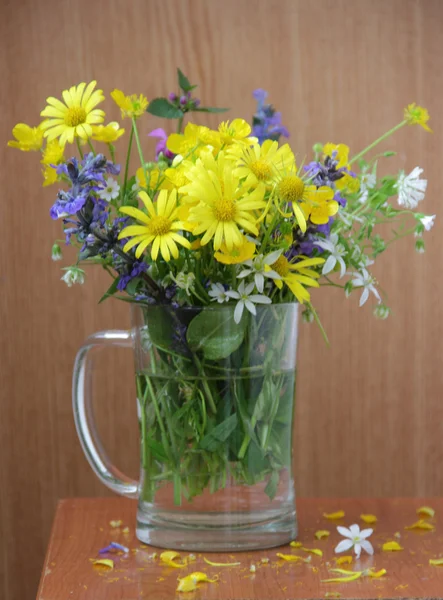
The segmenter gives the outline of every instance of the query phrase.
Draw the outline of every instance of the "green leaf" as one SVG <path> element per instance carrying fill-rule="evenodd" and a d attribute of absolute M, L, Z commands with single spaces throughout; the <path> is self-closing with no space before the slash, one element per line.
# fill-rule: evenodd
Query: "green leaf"
<path fill-rule="evenodd" d="M 161 443 L 158 442 L 152 438 L 148 436 L 146 438 L 146 442 L 149 447 L 151 450 L 153 455 L 157 460 L 164 461 L 168 460 L 168 456 L 163 447 Z"/>
<path fill-rule="evenodd" d="M 197 87 L 198 86 L 190 84 L 188 79 L 179 68 L 177 70 L 179 87 L 185 92 L 188 92 Z"/>
<path fill-rule="evenodd" d="M 147 112 L 156 116 L 166 118 L 173 119 L 177 119 L 183 117 L 183 112 L 178 108 L 171 103 L 169 101 L 167 98 L 155 98 L 150 102 L 148 107 Z"/>
<path fill-rule="evenodd" d="M 239 348 L 244 338 L 246 320 L 244 317 L 239 324 L 235 323 L 234 318 L 234 309 L 230 307 L 219 308 L 204 309 L 192 320 L 188 327 L 187 334 L 187 340 L 190 347 L 193 351 L 202 351 L 205 358 L 212 360 L 217 360 L 226 358 Z"/>
<path fill-rule="evenodd" d="M 99 304 L 103 302 L 106 299 L 111 296 L 117 291 L 117 287 L 119 279 L 118 276 L 112 283 L 111 285 L 105 293 L 100 299 L 98 303 Z"/>
<path fill-rule="evenodd" d="M 273 471 L 267 484 L 264 491 L 266 493 L 270 500 L 273 500 L 276 494 L 279 481 L 279 472 L 277 471 Z"/>
<path fill-rule="evenodd" d="M 226 442 L 226 441 L 237 426 L 238 420 L 235 413 L 229 417 L 213 429 L 201 440 L 200 445 L 201 448 L 211 452 L 216 451 L 220 444 Z"/>
<path fill-rule="evenodd" d="M 228 108 L 208 107 L 199 107 L 193 109 L 192 108 L 193 112 L 197 112 L 216 113 L 220 113 L 225 112 L 231 110 Z"/>

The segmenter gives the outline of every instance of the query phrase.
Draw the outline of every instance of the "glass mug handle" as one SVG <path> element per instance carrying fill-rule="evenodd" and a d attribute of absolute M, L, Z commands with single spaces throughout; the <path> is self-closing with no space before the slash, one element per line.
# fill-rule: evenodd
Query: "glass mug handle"
<path fill-rule="evenodd" d="M 111 330 L 96 333 L 90 336 L 79 350 L 76 357 L 73 374 L 73 381 L 72 390 L 74 418 L 77 431 L 83 450 L 92 468 L 98 477 L 108 488 L 121 495 L 132 498 L 138 498 L 139 488 L 139 483 L 125 475 L 114 466 L 105 451 L 99 438 L 93 415 L 92 400 L 92 373 L 93 357 L 96 351 L 105 346 L 117 346 L 129 348 L 133 348 L 133 339 L 130 331 L 118 330 Z"/>

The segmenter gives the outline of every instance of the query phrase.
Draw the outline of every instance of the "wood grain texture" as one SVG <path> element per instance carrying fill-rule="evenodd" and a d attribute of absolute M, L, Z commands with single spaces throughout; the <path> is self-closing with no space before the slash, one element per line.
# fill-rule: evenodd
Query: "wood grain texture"
<path fill-rule="evenodd" d="M 108 95 L 114 87 L 151 96 L 167 93 L 175 87 L 175 69 L 178 64 L 200 87 L 200 97 L 209 105 L 231 106 L 234 115 L 250 118 L 254 106 L 250 92 L 257 87 L 267 88 L 292 134 L 291 142 L 301 161 L 315 141 L 344 141 L 357 150 L 399 120 L 404 106 L 413 100 L 426 106 L 432 115 L 433 136 L 413 127 L 399 133 L 389 146 L 400 151 L 391 161 L 392 169 L 424 166 L 429 182 L 425 213 L 438 213 L 443 179 L 441 152 L 443 137 L 441 102 L 443 90 L 443 3 L 439 0 L 373 0 L 348 3 L 343 0 L 224 0 L 220 2 L 204 0 L 63 0 L 3 0 L 0 4 L 1 141 L 0 201 L 0 346 L 2 370 L 0 436 L 1 597 L 10 600 L 28 600 L 34 596 L 54 508 L 59 497 L 104 493 L 83 457 L 74 429 L 70 400 L 71 372 L 76 349 L 89 334 L 102 328 L 122 328 L 130 324 L 126 306 L 110 302 L 96 306 L 108 281 L 104 273 L 88 271 L 88 285 L 68 289 L 60 281 L 59 265 L 50 262 L 51 241 L 60 236 L 59 225 L 48 218 L 54 190 L 42 188 L 37 157 L 5 148 L 14 124 L 21 121 L 36 124 L 47 97 L 81 81 L 96 78 L 108 96 L 106 108 L 110 118 L 120 118 Z M 298 490 L 303 495 L 439 495 L 443 494 L 443 404 L 441 400 L 443 385 L 443 330 L 441 225 L 438 219 L 423 256 L 415 254 L 412 240 L 404 240 L 382 257 L 375 271 L 382 287 L 387 287 L 394 316 L 386 322 L 374 321 L 369 306 L 359 311 L 356 297 L 346 301 L 341 293 L 325 291 L 312 295 L 330 337 L 331 349 L 325 346 L 316 328 L 303 325 L 300 343 L 297 418 L 295 437 L 295 467 Z M 103 440 L 122 468 L 136 474 L 138 456 L 131 354 L 121 350 L 105 353 L 96 379 L 100 385 L 97 396 Z M 147 149 L 154 150 L 144 133 L 161 123 L 147 116 L 142 125 Z M 23 545 L 31 549 L 23 576 Z M 202 121 L 215 127 L 217 116 Z"/>
<path fill-rule="evenodd" d="M 163 550 L 141 544 L 134 536 L 136 502 L 114 498 L 110 499 L 63 499 L 58 507 L 36 600 L 102 600 L 135 600 L 141 598 L 168 600 L 175 598 L 203 598 L 212 600 L 324 600 L 326 592 L 339 592 L 343 600 L 381 600 L 407 598 L 443 600 L 443 567 L 429 566 L 429 559 L 442 556 L 443 533 L 437 524 L 434 532 L 407 531 L 403 528 L 417 520 L 416 509 L 424 504 L 434 506 L 438 518 L 443 510 L 443 499 L 299 499 L 298 506 L 300 530 L 299 539 L 304 547 L 322 549 L 323 557 L 312 555 L 310 563 L 288 563 L 276 556 L 277 552 L 307 557 L 308 553 L 287 546 L 264 551 L 227 554 L 195 554 L 197 560 L 182 569 L 168 567 L 152 554 Z M 364 578 L 348 583 L 323 583 L 322 580 L 342 576 L 329 572 L 330 568 L 336 567 L 334 549 L 341 537 L 336 530 L 336 524 L 360 522 L 362 514 L 374 514 L 379 518 L 371 538 L 375 551 L 372 557 L 366 554 L 343 568 L 356 571 L 373 568 L 386 569 L 387 574 L 381 579 Z M 187 594 L 176 594 L 177 578 L 196 571 L 203 571 L 211 578 L 220 577 L 217 584 L 200 584 L 198 592 Z M 129 548 L 129 553 L 99 555 L 100 549 L 108 546 L 112 540 Z M 92 566 L 92 560 L 105 557 L 114 559 L 114 570 L 103 572 Z M 382 543 L 396 539 L 404 549 L 397 552 L 381 552 Z M 334 522 L 326 520 L 322 515 L 338 509 L 345 510 L 345 520 Z M 212 567 L 205 564 L 203 556 L 214 562 L 241 562 L 237 567 Z M 329 539 L 318 541 L 313 534 L 321 528 L 331 532 Z M 115 529 L 110 527 L 110 520 L 122 520 L 121 528 Z M 250 571 L 251 563 L 257 567 L 254 575 Z M 269 564 L 260 563 L 261 558 L 269 558 Z M 401 539 L 393 537 L 396 532 L 400 533 Z M 121 531 L 128 525 L 129 533 Z M 189 553 L 182 552 L 182 559 Z"/>

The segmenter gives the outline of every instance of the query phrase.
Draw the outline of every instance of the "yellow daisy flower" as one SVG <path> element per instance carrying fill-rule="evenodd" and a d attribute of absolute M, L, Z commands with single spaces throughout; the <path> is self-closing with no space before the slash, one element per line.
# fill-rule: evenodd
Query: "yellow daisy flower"
<path fill-rule="evenodd" d="M 167 263 L 172 256 L 176 260 L 179 255 L 178 244 L 190 249 L 190 242 L 177 232 L 183 229 L 183 223 L 177 219 L 177 193 L 175 189 L 171 191 L 161 190 L 154 205 L 147 193 L 142 191 L 138 194 L 149 214 L 137 208 L 127 206 L 120 208 L 120 212 L 129 215 L 138 221 L 139 225 L 131 225 L 123 229 L 119 235 L 119 239 L 133 237 L 125 245 L 123 249 L 125 253 L 134 246 L 138 246 L 135 253 L 136 257 L 139 258 L 148 245 L 152 244 L 151 251 L 152 260 L 157 260 L 159 252 Z"/>
<path fill-rule="evenodd" d="M 309 207 L 313 208 L 322 206 L 325 201 L 333 197 L 334 193 L 331 188 L 324 186 L 318 188 L 314 185 L 306 184 L 304 180 L 296 173 L 296 166 L 294 163 L 294 167 L 279 174 L 275 182 L 274 194 L 284 203 L 291 203 L 296 220 L 303 233 L 307 229 L 306 219 L 312 213 Z M 332 214 L 336 213 L 338 209 L 338 204 L 335 200 L 331 208 L 335 210 Z M 305 208 L 302 211 L 302 204 Z M 315 210 L 312 214 L 317 214 Z"/>
<path fill-rule="evenodd" d="M 40 125 L 36 127 L 31 127 L 23 123 L 19 123 L 13 128 L 12 133 L 16 140 L 11 140 L 7 142 L 8 147 L 13 147 L 25 151 L 36 151 L 40 150 L 43 144 L 43 131 Z"/>
<path fill-rule="evenodd" d="M 214 253 L 215 259 L 223 264 L 238 264 L 243 262 L 252 258 L 256 250 L 256 246 L 255 243 L 249 241 L 244 237 L 241 245 L 237 247 L 233 247 L 230 252 L 227 248 L 225 244 L 222 244 L 220 251 Z"/>
<path fill-rule="evenodd" d="M 193 123 L 188 123 L 185 128 L 183 133 L 181 134 L 176 133 L 169 135 L 166 144 L 168 149 L 172 152 L 187 157 L 190 153 L 198 148 L 198 146 L 205 146 L 207 142 L 203 141 L 203 137 L 207 135 L 210 130 L 206 127 L 197 125 Z"/>
<path fill-rule="evenodd" d="M 146 97 L 141 94 L 138 96 L 134 94 L 127 96 L 121 90 L 115 89 L 111 92 L 111 96 L 117 105 L 121 110 L 121 114 L 122 118 L 130 118 L 134 117 L 136 118 L 141 116 L 145 113 L 149 103 Z"/>
<path fill-rule="evenodd" d="M 40 124 L 49 141 L 59 137 L 63 146 L 66 142 L 73 143 L 75 137 L 79 137 L 85 141 L 92 136 L 92 126 L 103 122 L 104 110 L 94 108 L 105 99 L 102 90 L 94 90 L 97 81 L 93 81 L 87 85 L 83 82 L 62 92 L 64 104 L 58 99 L 51 97 L 47 98 L 47 107 L 39 114 L 48 118 Z"/>
<path fill-rule="evenodd" d="M 43 157 L 40 162 L 44 165 L 43 173 L 44 181 L 43 186 L 45 187 L 53 184 L 59 179 L 55 169 L 50 165 L 57 165 L 62 163 L 65 161 L 64 152 L 64 147 L 60 144 L 58 139 L 55 139 L 47 143 L 46 147 L 43 152 Z"/>
<path fill-rule="evenodd" d="M 286 171 L 292 169 L 295 163 L 294 155 L 288 144 L 285 144 L 279 148 L 277 141 L 267 140 L 261 145 L 257 144 L 250 146 L 237 145 L 229 154 L 238 159 L 237 166 L 234 172 L 239 178 L 246 178 L 246 182 L 252 186 L 256 186 L 261 182 L 267 183 L 275 176 L 278 169 Z"/>
<path fill-rule="evenodd" d="M 319 287 L 317 280 L 321 275 L 308 267 L 316 266 L 324 263 L 324 259 L 320 258 L 315 258 L 303 259 L 295 263 L 290 263 L 285 256 L 282 255 L 267 269 L 276 271 L 281 276 L 281 280 L 273 280 L 279 289 L 282 289 L 284 283 L 287 285 L 298 301 L 300 303 L 309 302 L 311 296 L 304 286 Z"/>
<path fill-rule="evenodd" d="M 159 168 L 154 168 L 150 169 L 147 169 L 148 173 L 149 181 L 149 185 L 150 189 L 154 190 L 157 188 L 161 174 Z M 147 184 L 143 167 L 139 167 L 136 172 L 136 181 L 139 187 L 142 188 L 147 189 Z"/>
<path fill-rule="evenodd" d="M 206 153 L 188 173 L 191 183 L 181 188 L 181 192 L 186 193 L 188 198 L 200 203 L 190 208 L 189 222 L 197 224 L 193 231 L 194 235 L 204 234 L 201 240 L 202 245 L 206 244 L 214 238 L 214 249 L 219 250 L 225 244 L 228 251 L 243 244 L 243 236 L 239 228 L 258 236 L 257 218 L 253 211 L 264 209 L 266 205 L 264 198 L 265 188 L 262 183 L 252 192 L 248 186 L 241 184 L 238 177 L 234 176 L 232 163 L 225 161 L 224 152 L 219 152 L 217 159 L 223 166 L 222 172 L 217 172 L 209 168 L 214 158 Z"/>
<path fill-rule="evenodd" d="M 410 103 L 404 110 L 404 118 L 410 125 L 417 124 L 423 127 L 427 132 L 432 132 L 427 123 L 430 117 L 427 109 L 416 105 L 416 103 Z"/>
<path fill-rule="evenodd" d="M 221 144 L 227 146 L 235 142 L 239 143 L 248 144 L 258 141 L 257 138 L 249 137 L 251 132 L 251 126 L 244 119 L 235 119 L 231 122 L 227 121 L 221 123 L 218 128 Z"/>
<path fill-rule="evenodd" d="M 349 166 L 348 165 L 349 159 L 349 147 L 344 144 L 338 144 L 328 143 L 323 146 L 323 151 L 324 155 L 332 157 L 333 152 L 336 152 L 334 160 L 338 161 L 337 169 Z"/>
<path fill-rule="evenodd" d="M 339 209 L 339 205 L 337 201 L 333 200 L 334 192 L 331 188 L 322 185 L 319 189 L 314 186 L 305 186 L 314 189 L 308 190 L 305 194 L 306 201 L 300 203 L 300 207 L 303 212 L 306 219 L 310 219 L 312 223 L 319 225 L 322 224 L 326 224 L 331 216 L 335 215 Z"/>
<path fill-rule="evenodd" d="M 125 132 L 125 129 L 120 128 L 119 123 L 115 122 L 111 122 L 106 125 L 97 125 L 92 127 L 92 139 L 96 141 L 107 143 L 112 143 L 119 139 Z"/>

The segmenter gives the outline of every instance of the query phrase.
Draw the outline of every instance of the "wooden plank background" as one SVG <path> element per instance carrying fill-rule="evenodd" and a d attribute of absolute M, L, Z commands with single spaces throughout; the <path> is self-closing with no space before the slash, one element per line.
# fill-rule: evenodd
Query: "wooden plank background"
<path fill-rule="evenodd" d="M 255 107 L 250 93 L 257 87 L 268 89 L 292 134 L 291 143 L 301 159 L 316 141 L 346 142 L 356 151 L 401 119 L 404 105 L 415 100 L 429 109 L 435 134 L 427 134 L 418 127 L 401 131 L 388 146 L 398 150 L 392 169 L 423 166 L 430 182 L 424 210 L 430 215 L 439 211 L 442 186 L 443 4 L 440 0 L 315 0 L 94 0 L 1 0 L 0 5 L 0 141 L 0 292 L 1 338 L 0 499 L 1 597 L 10 600 L 30 600 L 34 597 L 57 498 L 104 494 L 81 453 L 71 415 L 71 371 L 77 348 L 89 334 L 99 329 L 128 327 L 127 306 L 111 302 L 96 306 L 107 280 L 103 273 L 89 271 L 87 285 L 68 289 L 60 280 L 59 264 L 50 262 L 51 241 L 60 235 L 58 226 L 47 215 L 55 189 L 42 189 L 37 156 L 5 148 L 13 126 L 21 121 L 36 125 L 47 97 L 83 80 L 97 78 L 108 97 L 106 107 L 111 118 L 120 117 L 108 94 L 115 87 L 152 96 L 174 90 L 176 65 L 201 84 L 200 95 L 205 103 L 232 107 L 234 115 L 249 118 Z M 314 325 L 301 327 L 295 444 L 295 472 L 300 496 L 360 496 L 441 495 L 443 491 L 443 418 L 442 385 L 443 332 L 441 218 L 427 239 L 427 254 L 416 255 L 411 239 L 403 240 L 381 258 L 375 272 L 386 289 L 395 314 L 385 323 L 374 320 L 369 306 L 359 310 L 357 297 L 346 301 L 341 293 L 327 290 L 313 295 L 332 343 L 327 349 Z M 98 375 L 97 403 L 104 440 L 119 465 L 133 474 L 137 472 L 137 446 L 132 361 L 129 351 L 104 352 Z M 147 116 L 143 124 L 143 133 L 162 124 Z"/>

